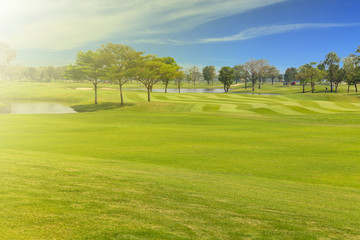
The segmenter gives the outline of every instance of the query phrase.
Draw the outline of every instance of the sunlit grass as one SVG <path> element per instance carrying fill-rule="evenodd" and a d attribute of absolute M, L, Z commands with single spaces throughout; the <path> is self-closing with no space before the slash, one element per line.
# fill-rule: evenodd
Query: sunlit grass
<path fill-rule="evenodd" d="M 118 92 L 104 89 L 99 90 L 99 105 L 93 105 L 93 90 L 75 90 L 87 84 L 17 83 L 0 86 L 0 102 L 19 101 L 56 101 L 73 107 L 81 113 L 57 115 L 0 115 L 0 175 L 1 193 L 0 234 L 5 239 L 322 239 L 357 239 L 360 234 L 360 184 L 359 180 L 360 164 L 358 137 L 360 133 L 360 101 L 358 95 L 336 94 L 289 94 L 273 96 L 264 96 L 233 94 L 176 94 L 152 93 L 152 103 L 146 102 L 146 91 L 125 91 L 125 106 L 120 106 Z"/>

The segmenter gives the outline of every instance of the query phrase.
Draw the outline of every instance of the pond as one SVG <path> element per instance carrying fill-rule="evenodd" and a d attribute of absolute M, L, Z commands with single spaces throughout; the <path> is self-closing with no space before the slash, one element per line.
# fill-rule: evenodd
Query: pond
<path fill-rule="evenodd" d="M 58 114 L 77 113 L 72 108 L 60 104 L 54 103 L 40 102 L 42 103 L 5 103 L 5 105 L 0 105 L 0 114 Z"/>

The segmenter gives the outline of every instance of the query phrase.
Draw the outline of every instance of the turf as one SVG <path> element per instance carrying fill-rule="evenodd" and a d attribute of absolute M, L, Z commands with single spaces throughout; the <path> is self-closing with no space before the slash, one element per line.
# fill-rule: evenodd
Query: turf
<path fill-rule="evenodd" d="M 99 91 L 99 106 L 92 105 L 93 91 L 75 90 L 80 84 L 58 83 L 14 83 L 0 85 L 0 102 L 19 101 L 47 101 L 58 102 L 71 106 L 81 113 L 75 114 L 16 115 L 0 115 L 0 185 L 0 235 L 5 239 L 360 239 L 360 160 L 359 151 L 360 121 L 360 100 L 357 94 L 296 94 L 291 90 L 286 94 L 271 96 L 232 94 L 176 94 L 152 93 L 152 103 L 146 103 L 146 93 L 142 91 L 124 91 L 126 106 L 120 106 L 117 92 L 103 89 Z"/>

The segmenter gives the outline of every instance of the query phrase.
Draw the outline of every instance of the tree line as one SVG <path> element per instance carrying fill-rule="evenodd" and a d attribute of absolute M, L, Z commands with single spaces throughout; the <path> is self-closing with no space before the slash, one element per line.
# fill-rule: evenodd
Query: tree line
<path fill-rule="evenodd" d="M 170 80 L 177 79 L 180 81 L 183 77 L 184 73 L 173 58 L 169 57 L 158 57 L 154 55 L 145 55 L 145 53 L 137 51 L 129 46 L 120 44 L 114 44 L 110 42 L 95 51 L 88 50 L 87 52 L 79 51 L 75 63 L 68 66 L 65 71 L 64 76 L 71 79 L 87 80 L 93 85 L 95 93 L 95 104 L 97 104 L 97 94 L 98 84 L 103 80 L 107 80 L 118 85 L 120 94 L 121 104 L 123 106 L 123 92 L 122 88 L 124 84 L 133 79 L 143 84 L 147 90 L 148 96 L 148 101 L 150 101 L 150 94 L 155 84 L 161 81 L 165 84 L 165 92 L 167 91 L 167 87 Z"/>
<path fill-rule="evenodd" d="M 318 63 L 316 62 L 311 62 L 301 66 L 298 68 L 292 67 L 286 69 L 284 76 L 284 81 L 289 82 L 299 80 L 303 87 L 303 93 L 305 93 L 305 85 L 310 84 L 312 94 L 315 90 L 316 84 L 324 80 L 330 83 L 330 92 L 334 92 L 337 93 L 339 84 L 345 82 L 348 87 L 347 92 L 350 93 L 350 87 L 354 86 L 356 92 L 358 92 L 357 86 L 360 82 L 360 45 L 355 52 L 344 58 L 340 58 L 335 52 L 331 52 L 326 55 L 324 60 Z"/>

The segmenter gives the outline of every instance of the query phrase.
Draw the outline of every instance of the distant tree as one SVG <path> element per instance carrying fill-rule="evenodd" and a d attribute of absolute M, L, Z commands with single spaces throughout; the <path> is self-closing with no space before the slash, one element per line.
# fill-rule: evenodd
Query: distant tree
<path fill-rule="evenodd" d="M 287 68 L 285 72 L 284 77 L 285 82 L 289 84 L 290 83 L 296 80 L 297 69 L 294 67 L 290 67 L 292 68 Z"/>
<path fill-rule="evenodd" d="M 278 76 L 278 80 L 281 81 L 284 79 L 284 75 L 283 74 L 279 74 Z"/>
<path fill-rule="evenodd" d="M 245 79 L 246 75 L 246 71 L 245 66 L 240 64 L 241 65 L 235 65 L 233 68 L 235 72 L 235 78 L 236 84 L 242 79 L 246 80 Z"/>
<path fill-rule="evenodd" d="M 10 48 L 10 47 L 7 43 L 3 42 L 0 41 L 0 68 L 7 66 L 14 60 L 15 60 L 16 56 L 16 51 Z"/>
<path fill-rule="evenodd" d="M 251 59 L 251 60 L 245 63 L 245 68 L 248 72 L 249 73 L 249 77 L 252 83 L 252 91 L 255 91 L 255 85 L 258 78 L 257 68 L 256 63 L 257 65 L 257 60 Z"/>
<path fill-rule="evenodd" d="M 271 80 L 272 84 L 273 85 L 275 78 L 278 78 L 280 74 L 280 71 L 274 66 L 270 66 L 268 69 L 268 76 Z"/>
<path fill-rule="evenodd" d="M 203 74 L 204 80 L 207 82 L 208 86 L 211 81 L 213 85 L 214 83 L 214 81 L 216 74 L 215 66 L 207 66 L 203 68 Z"/>
<path fill-rule="evenodd" d="M 194 65 L 194 66 L 191 67 L 189 71 L 189 76 L 192 81 L 193 81 L 193 85 L 195 86 L 197 81 L 199 81 L 201 76 L 201 72 L 200 74 L 198 67 Z"/>
<path fill-rule="evenodd" d="M 105 78 L 118 85 L 120 94 L 121 105 L 125 104 L 124 103 L 123 98 L 123 93 L 122 89 L 123 85 L 129 81 L 132 77 L 129 70 L 136 66 L 137 59 L 138 61 L 144 52 L 138 52 L 129 46 L 120 44 L 114 44 L 110 42 L 108 44 L 104 45 L 99 49 L 99 53 L 104 56 L 107 60 L 107 64 L 108 65 L 104 66 Z"/>
<path fill-rule="evenodd" d="M 31 81 L 36 81 L 37 79 L 37 72 L 38 72 L 36 68 L 34 67 L 29 67 L 26 71 L 25 73 L 27 78 Z"/>
<path fill-rule="evenodd" d="M 160 78 L 163 83 L 164 83 L 165 87 L 165 93 L 167 93 L 168 83 L 169 85 L 170 80 L 178 79 L 180 73 L 178 71 L 180 70 L 180 66 L 178 66 L 176 62 L 173 58 L 169 57 L 161 58 L 161 59 L 165 64 L 164 66 L 163 64 L 160 70 Z"/>
<path fill-rule="evenodd" d="M 64 73 L 65 77 L 72 79 L 83 79 L 89 81 L 94 86 L 95 96 L 95 104 L 98 104 L 97 97 L 97 87 L 101 80 L 105 75 L 105 67 L 108 63 L 109 59 L 105 56 L 97 51 L 89 51 L 85 52 L 79 51 L 77 55 L 77 58 L 74 65 L 68 65 Z"/>
<path fill-rule="evenodd" d="M 337 72 L 338 68 L 334 66 L 337 65 L 339 65 L 340 59 L 336 53 L 334 52 L 330 52 L 330 53 L 326 55 L 324 63 L 325 66 L 327 71 L 327 75 L 326 77 L 329 82 L 330 82 L 331 88 L 331 92 L 333 92 L 333 87 L 335 79 L 336 81 L 337 76 Z"/>
<path fill-rule="evenodd" d="M 345 76 L 345 71 L 342 67 L 341 69 L 338 64 L 332 64 L 334 65 L 330 65 L 328 69 L 328 73 L 327 75 L 330 80 L 331 78 L 331 80 L 335 87 L 335 93 L 337 93 L 338 86 L 341 82 Z"/>
<path fill-rule="evenodd" d="M 355 84 L 353 80 L 353 76 L 355 71 L 355 66 L 354 56 L 352 55 L 349 56 L 344 58 L 343 61 L 343 68 L 345 72 L 345 74 L 344 79 L 348 86 L 348 89 L 347 91 L 349 94 L 350 90 L 350 86 L 354 84 Z"/>
<path fill-rule="evenodd" d="M 130 70 L 132 75 L 140 82 L 146 87 L 148 95 L 148 100 L 150 103 L 150 92 L 151 92 L 154 85 L 159 82 L 166 73 L 171 66 L 171 65 L 165 63 L 162 59 L 157 57 L 153 55 L 147 55 L 138 60 L 137 63 L 136 67 L 135 67 Z"/>
<path fill-rule="evenodd" d="M 358 84 L 360 83 L 360 66 L 356 66 L 354 69 L 353 76 L 352 74 L 352 79 L 354 84 L 356 93 L 358 92 L 357 85 Z"/>
<path fill-rule="evenodd" d="M 186 75 L 184 71 L 183 70 L 179 70 L 177 74 L 177 77 L 176 78 L 178 91 L 180 94 L 181 88 L 181 83 L 184 78 L 185 80 Z"/>
<path fill-rule="evenodd" d="M 259 90 L 261 87 L 261 83 L 264 82 L 265 79 L 267 75 L 267 72 L 270 66 L 268 62 L 269 61 L 264 59 L 260 59 L 256 61 L 256 66 L 259 85 Z"/>
<path fill-rule="evenodd" d="M 9 67 L 11 62 L 16 59 L 16 51 L 10 48 L 10 47 L 7 43 L 3 42 L 0 41 L 0 78 L 2 74 L 3 75 L 6 75 L 7 68 Z"/>
<path fill-rule="evenodd" d="M 312 63 L 306 64 L 300 67 L 296 76 L 301 82 L 303 86 L 303 93 L 305 93 L 305 87 L 306 83 L 310 83 L 311 85 L 312 93 L 314 93 L 315 89 L 315 84 L 320 81 L 325 76 L 325 72 L 317 67 L 315 62 L 310 62 Z"/>
<path fill-rule="evenodd" d="M 233 68 L 226 66 L 227 67 L 222 67 L 220 71 L 219 72 L 219 80 L 224 86 L 224 91 L 227 92 L 228 92 L 231 85 L 232 83 L 233 85 L 233 80 L 235 76 L 235 72 Z"/>

